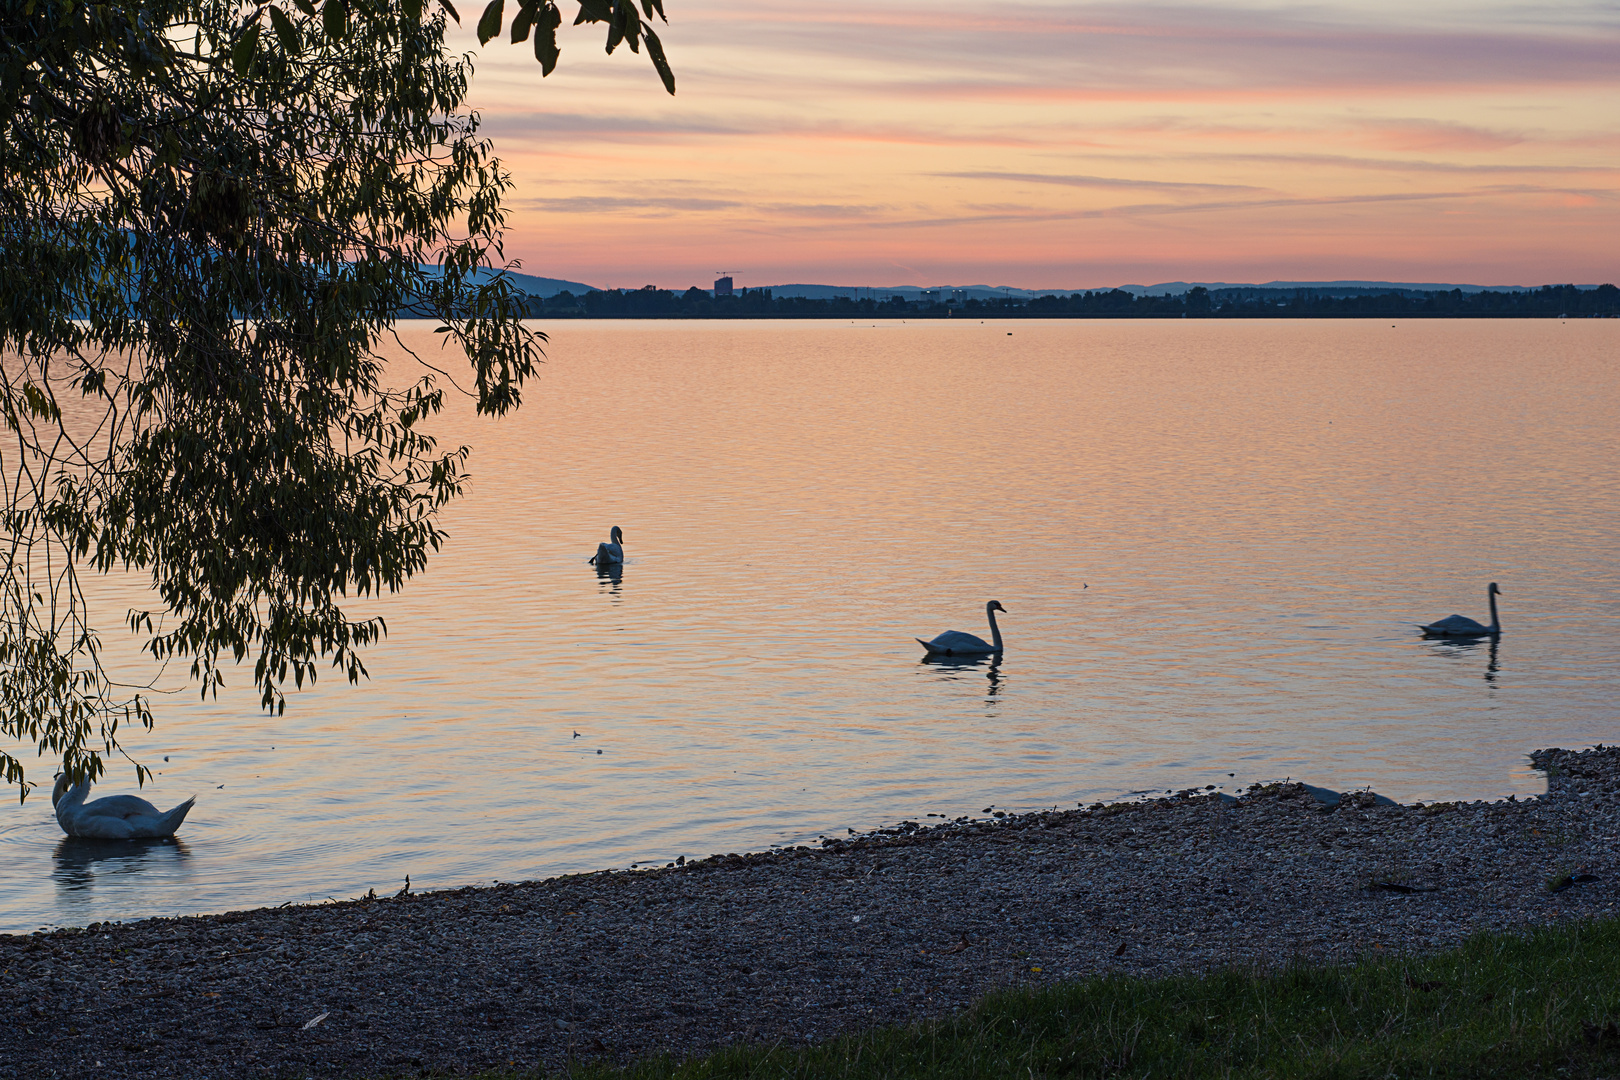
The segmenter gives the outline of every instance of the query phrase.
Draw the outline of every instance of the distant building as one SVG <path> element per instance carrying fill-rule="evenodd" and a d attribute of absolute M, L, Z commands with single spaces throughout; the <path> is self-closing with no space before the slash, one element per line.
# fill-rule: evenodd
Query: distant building
<path fill-rule="evenodd" d="M 717 297 L 734 295 L 734 284 L 732 276 L 722 276 L 715 281 L 714 286 L 714 295 Z"/>

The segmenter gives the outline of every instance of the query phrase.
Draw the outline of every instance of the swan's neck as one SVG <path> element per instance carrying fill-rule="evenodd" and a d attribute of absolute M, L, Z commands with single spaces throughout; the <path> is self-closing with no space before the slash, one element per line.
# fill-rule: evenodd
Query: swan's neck
<path fill-rule="evenodd" d="M 1490 590 L 1488 596 L 1491 620 L 1490 627 L 1490 632 L 1495 635 L 1500 633 L 1500 628 L 1497 604 L 1497 595 L 1494 590 Z"/>
<path fill-rule="evenodd" d="M 82 780 L 68 787 L 55 802 L 55 810 L 58 816 L 66 812 L 70 812 L 83 804 L 92 786 L 88 780 Z"/>
<path fill-rule="evenodd" d="M 992 637 L 994 650 L 999 653 L 1003 650 L 1003 643 L 1002 636 L 997 623 L 995 610 L 987 607 L 987 614 Z"/>

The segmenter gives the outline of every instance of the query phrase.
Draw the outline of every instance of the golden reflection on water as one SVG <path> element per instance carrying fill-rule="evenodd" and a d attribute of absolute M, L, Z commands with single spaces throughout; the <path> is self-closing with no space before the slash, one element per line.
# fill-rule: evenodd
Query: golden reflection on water
<path fill-rule="evenodd" d="M 159 771 L 155 802 L 199 795 L 178 856 L 164 851 L 131 860 L 65 858 L 44 798 L 0 816 L 0 928 L 354 896 L 367 891 L 527 877 L 802 842 L 903 819 L 1088 802 L 1134 792 L 1294 777 L 1341 789 L 1369 785 L 1393 798 L 1488 797 L 1535 787 L 1522 755 L 1539 746 L 1614 741 L 1617 600 L 1615 323 L 1176 322 L 998 324 L 566 323 L 555 326 L 544 375 L 512 418 L 441 417 L 442 442 L 474 446 L 471 494 L 447 516 L 452 541 L 424 578 L 379 604 L 392 636 L 367 658 L 373 681 L 355 689 L 329 677 L 274 719 L 258 713 L 245 668 L 215 703 L 185 692 L 159 702 L 158 730 L 130 748 Z M 912 638 L 955 628 L 981 635 L 987 599 L 1004 601 L 1002 660 L 930 664 Z M 1500 644 L 1423 642 L 1414 626 L 1454 611 L 1481 616 L 1489 580 L 1504 583 Z M 612 524 L 624 527 L 626 565 L 606 570 L 586 563 Z M 101 588 L 112 608 L 134 595 L 114 581 Z M 428 348 L 431 327 L 407 327 L 406 342 Z M 106 793 L 131 787 L 116 770 Z"/>

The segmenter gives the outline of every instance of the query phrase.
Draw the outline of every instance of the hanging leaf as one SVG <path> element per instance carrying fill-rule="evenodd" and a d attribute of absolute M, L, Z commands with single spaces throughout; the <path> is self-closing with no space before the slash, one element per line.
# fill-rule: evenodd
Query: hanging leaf
<path fill-rule="evenodd" d="M 643 25 L 642 31 L 647 47 L 648 54 L 665 88 L 670 95 L 675 95 L 675 79 L 659 39 L 650 27 Z"/>
<path fill-rule="evenodd" d="M 440 0 L 441 4 L 457 25 L 460 26 L 460 20 L 459 13 L 449 0 Z"/>
<path fill-rule="evenodd" d="M 536 58 L 541 64 L 543 76 L 548 75 L 556 68 L 560 53 L 556 38 L 556 32 L 561 20 L 561 13 L 551 0 L 545 0 L 536 24 L 534 46 Z"/>
<path fill-rule="evenodd" d="M 246 30 L 233 49 L 231 56 L 232 66 L 238 76 L 246 76 L 256 56 L 260 26 L 256 21 Z"/>
<path fill-rule="evenodd" d="M 477 34 L 481 46 L 486 44 L 499 34 L 504 12 L 504 0 L 491 0 L 479 21 L 477 28 Z"/>
<path fill-rule="evenodd" d="M 280 8 L 272 6 L 269 10 L 272 26 L 283 50 L 291 56 L 297 56 L 302 50 L 302 38 L 296 26 Z"/>
<path fill-rule="evenodd" d="M 314 17 L 318 11 L 311 0 L 293 0 L 294 5 L 307 16 Z"/>
<path fill-rule="evenodd" d="M 325 0 L 322 11 L 323 25 L 328 38 L 335 41 L 347 38 L 349 9 L 348 0 Z"/>
<path fill-rule="evenodd" d="M 401 0 L 401 11 L 411 23 L 420 23 L 423 13 L 423 0 Z"/>
<path fill-rule="evenodd" d="M 633 53 L 639 53 L 639 39 L 641 24 L 632 0 L 619 7 L 620 19 L 623 25 L 625 38 Z"/>
<path fill-rule="evenodd" d="M 516 44 L 527 40 L 531 27 L 536 19 L 539 0 L 525 0 L 513 20 L 511 28 L 511 43 Z"/>

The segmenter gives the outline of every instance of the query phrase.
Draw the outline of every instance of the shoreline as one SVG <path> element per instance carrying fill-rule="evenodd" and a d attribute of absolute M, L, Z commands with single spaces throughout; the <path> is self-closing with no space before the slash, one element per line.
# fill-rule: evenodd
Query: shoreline
<path fill-rule="evenodd" d="M 597 873 L 400 896 L 0 936 L 0 1077 L 374 1076 L 561 1065 L 571 1057 L 625 1060 L 666 1051 L 680 1057 L 743 1041 L 801 1041 L 963 1009 L 997 987 L 1116 972 L 1143 974 L 1437 950 L 1483 930 L 1510 930 L 1615 913 L 1620 888 L 1620 747 L 1540 751 L 1530 757 L 1548 776 L 1547 795 L 1521 800 L 1400 806 L 1354 791 L 1330 806 L 1321 790 L 1289 782 L 1253 789 L 1241 798 L 1201 793 L 925 826 L 911 823 L 809 847 L 698 859 L 679 867 Z M 1573 874 L 1593 879 L 1551 891 Z"/>

